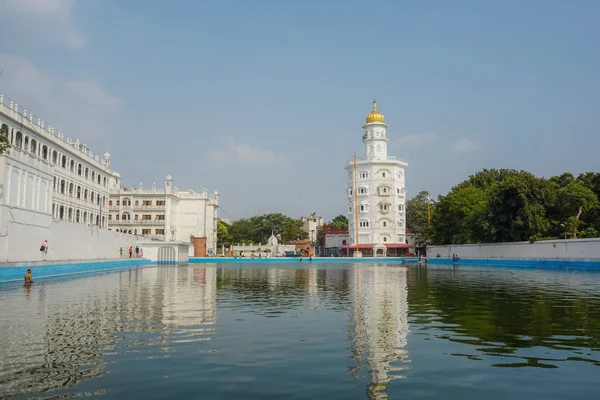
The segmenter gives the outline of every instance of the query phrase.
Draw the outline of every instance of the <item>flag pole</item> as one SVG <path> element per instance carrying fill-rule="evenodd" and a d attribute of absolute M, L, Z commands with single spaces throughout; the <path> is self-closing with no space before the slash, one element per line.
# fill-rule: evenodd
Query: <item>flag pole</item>
<path fill-rule="evenodd" d="M 355 214 L 355 237 L 356 247 L 355 251 L 357 252 L 359 251 L 358 230 L 358 206 L 357 183 L 357 168 L 356 153 L 354 153 L 353 165 L 354 167 L 354 180 Z"/>

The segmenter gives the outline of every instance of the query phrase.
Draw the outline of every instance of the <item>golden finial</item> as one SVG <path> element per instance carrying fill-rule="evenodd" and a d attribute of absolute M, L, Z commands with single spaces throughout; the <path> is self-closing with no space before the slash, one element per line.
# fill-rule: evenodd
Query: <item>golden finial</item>
<path fill-rule="evenodd" d="M 384 116 L 378 111 L 376 103 L 376 98 L 374 98 L 373 101 L 373 106 L 372 110 L 368 115 L 366 118 L 366 123 L 371 123 L 375 122 L 384 123 Z"/>

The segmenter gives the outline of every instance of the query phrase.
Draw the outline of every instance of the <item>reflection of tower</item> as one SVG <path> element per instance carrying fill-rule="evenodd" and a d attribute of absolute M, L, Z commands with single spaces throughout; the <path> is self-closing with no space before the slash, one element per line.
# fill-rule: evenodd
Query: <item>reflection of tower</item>
<path fill-rule="evenodd" d="M 356 266 L 354 272 L 354 281 L 351 285 L 354 305 L 352 320 L 354 331 L 352 335 L 354 346 L 354 357 L 359 365 L 353 370 L 356 375 L 362 370 L 366 369 L 371 381 L 367 390 L 369 398 L 376 399 L 388 398 L 387 387 L 392 379 L 401 379 L 406 377 L 401 373 L 408 368 L 408 352 L 404 349 L 407 343 L 408 327 L 407 313 L 408 309 L 407 300 L 407 269 L 402 267 L 370 267 Z"/>

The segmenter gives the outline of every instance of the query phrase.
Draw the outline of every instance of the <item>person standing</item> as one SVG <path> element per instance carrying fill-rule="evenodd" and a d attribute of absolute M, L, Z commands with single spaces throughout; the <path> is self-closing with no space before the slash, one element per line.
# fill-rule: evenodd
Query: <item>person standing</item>
<path fill-rule="evenodd" d="M 32 276 L 32 270 L 30 269 L 28 269 L 26 275 L 24 277 L 24 282 L 25 284 L 29 284 L 33 283 Z"/>
<path fill-rule="evenodd" d="M 43 260 L 46 261 L 46 259 L 48 248 L 48 240 L 44 240 L 40 248 L 40 252 L 41 250 Z"/>
<path fill-rule="evenodd" d="M 136 258 L 140 257 L 139 256 L 139 248 L 136 244 L 135 252 L 136 254 Z"/>
<path fill-rule="evenodd" d="M 121 246 L 119 250 L 120 254 L 121 259 L 123 256 L 123 249 Z"/>
<path fill-rule="evenodd" d="M 130 246 L 129 251 L 129 258 L 132 258 L 133 249 L 132 246 Z"/>

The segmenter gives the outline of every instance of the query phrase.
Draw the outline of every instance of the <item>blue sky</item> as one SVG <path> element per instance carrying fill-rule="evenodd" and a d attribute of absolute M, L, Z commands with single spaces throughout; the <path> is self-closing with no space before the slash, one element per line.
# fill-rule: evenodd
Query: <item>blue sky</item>
<path fill-rule="evenodd" d="M 523 1 L 294 1 L 22 0 L 0 0 L 0 91 L 69 136 L 83 140 L 97 153 L 111 152 L 114 169 L 120 172 L 126 185 L 161 183 L 170 173 L 179 189 L 219 190 L 222 209 L 235 218 L 267 212 L 282 212 L 294 217 L 316 212 L 328 218 L 344 212 L 346 177 L 343 167 L 354 151 L 362 155 L 361 128 L 375 96 L 389 126 L 390 154 L 409 160 L 406 176 L 409 197 L 421 190 L 442 194 L 480 168 L 523 168 L 543 177 L 568 172 L 599 171 L 600 127 L 600 23 L 600 1 L 527 0 Z"/>

